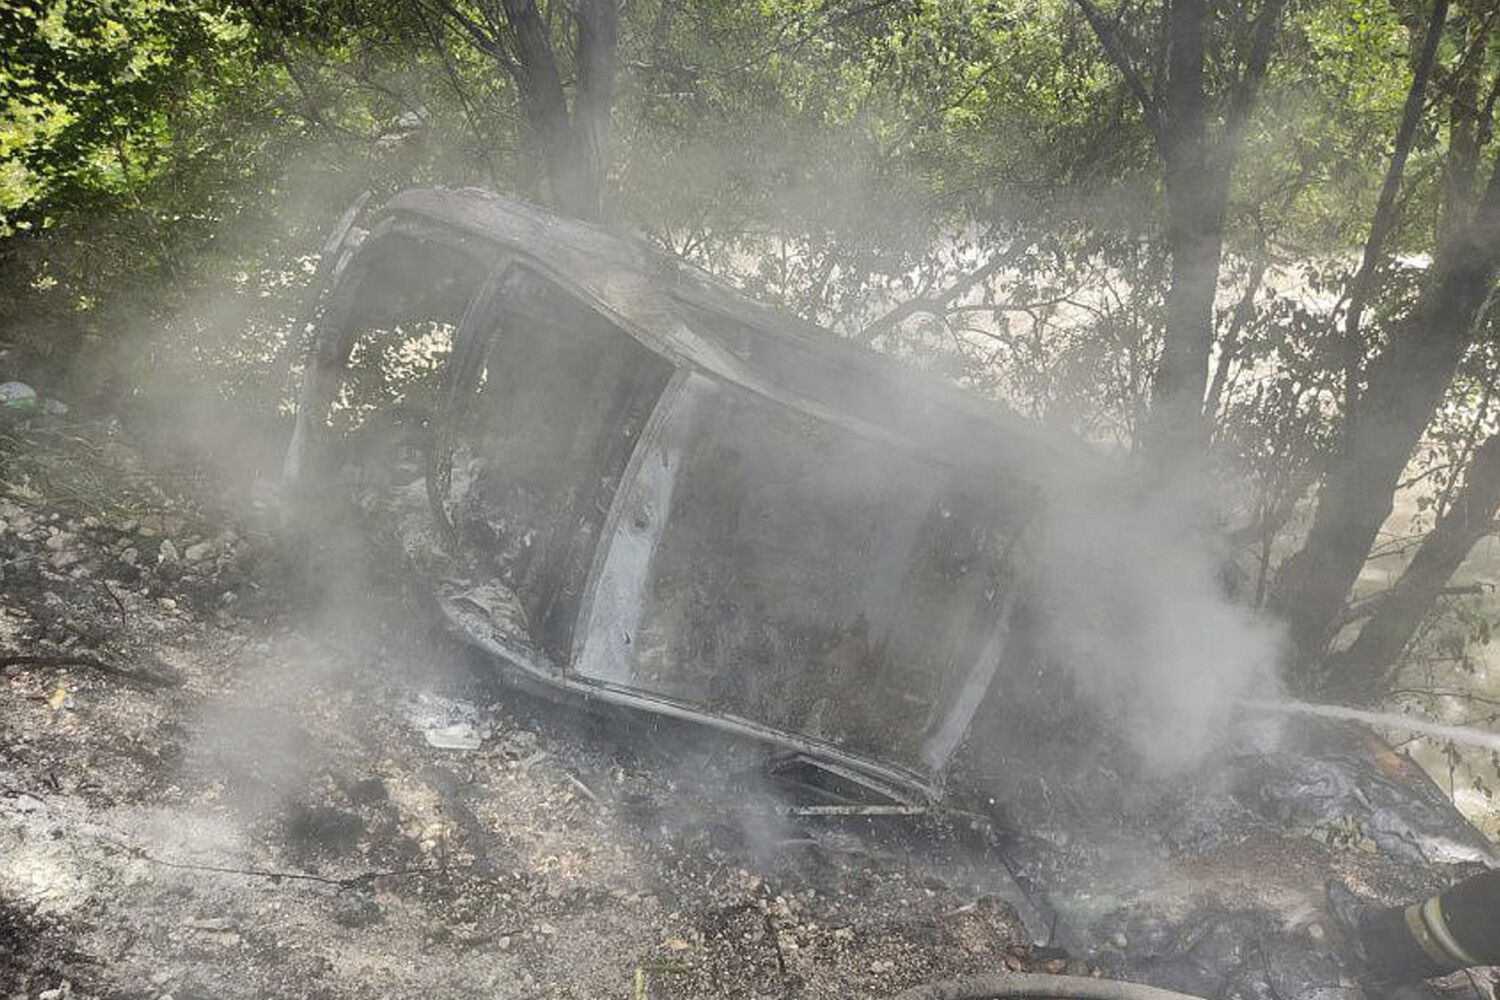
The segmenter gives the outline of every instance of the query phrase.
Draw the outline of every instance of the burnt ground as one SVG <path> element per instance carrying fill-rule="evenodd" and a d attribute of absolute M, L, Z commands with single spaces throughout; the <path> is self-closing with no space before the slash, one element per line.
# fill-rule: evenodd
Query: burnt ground
<path fill-rule="evenodd" d="M 433 633 L 419 601 L 356 540 L 313 531 L 289 540 L 245 483 L 232 489 L 186 465 L 147 465 L 112 425 L 36 421 L 5 426 L 0 508 L 0 862 L 0 994 L 33 997 L 504 997 L 883 996 L 927 979 L 1004 968 L 1087 971 L 1086 963 L 1033 945 L 1006 896 L 1004 869 L 943 822 L 792 821 L 734 779 L 754 756 L 683 731 L 561 708 L 497 684 L 490 672 Z M 427 744 L 425 730 L 469 722 L 485 738 L 477 751 L 442 750 Z"/>
<path fill-rule="evenodd" d="M 786 816 L 758 776 L 765 752 L 637 718 L 567 708 L 500 684 L 493 667 L 446 640 L 395 558 L 339 503 L 325 523 L 284 525 L 275 502 L 229 460 L 211 477 L 193 460 L 145 459 L 117 425 L 38 418 L 0 426 L 0 996 L 37 998 L 442 997 L 885 997 L 923 981 L 1008 969 L 1101 973 L 1232 1000 L 1359 1000 L 1363 993 L 1323 907 L 1323 880 L 1334 876 L 1379 902 L 1407 902 L 1494 860 L 1493 851 L 1414 765 L 1366 732 L 1328 725 L 1263 740 L 1251 726 L 1203 776 L 1160 784 L 1133 782 L 1120 755 L 1076 749 L 1101 727 L 1054 693 L 1009 678 L 1001 704 L 988 706 L 951 782 L 955 808 L 943 817 L 829 820 Z M 457 723 L 481 738 L 472 751 L 433 747 L 427 735 Z M 1493 997 L 1485 981 L 1454 977 L 1441 988 Z"/>

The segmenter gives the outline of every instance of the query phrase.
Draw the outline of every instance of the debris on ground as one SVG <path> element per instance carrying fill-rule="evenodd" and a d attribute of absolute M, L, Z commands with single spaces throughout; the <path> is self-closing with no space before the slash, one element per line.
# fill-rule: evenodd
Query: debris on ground
<path fill-rule="evenodd" d="M 561 711 L 485 680 L 461 650 L 438 642 L 387 579 L 360 576 L 360 602 L 311 598 L 286 580 L 288 561 L 267 528 L 219 506 L 197 472 L 154 473 L 108 425 L 73 425 L 28 436 L 12 428 L 0 480 L 1 654 L 13 657 L 0 685 L 0 983 L 7 995 L 253 997 L 284 995 L 470 997 L 720 996 L 731 982 L 738 996 L 880 996 L 933 977 L 1032 963 L 1029 939 L 993 870 L 911 866 L 866 820 L 801 827 L 771 810 L 726 808 L 717 789 L 735 754 L 673 730 Z M 136 673 L 171 683 L 133 683 Z"/>
<path fill-rule="evenodd" d="M 887 997 L 923 983 L 1010 971 L 1121 977 L 1206 997 L 1359 998 L 1322 909 L 1321 886 L 1330 875 L 1384 901 L 1418 897 L 1486 859 L 1487 844 L 1394 756 L 1352 727 L 1319 727 L 1298 738 L 1232 747 L 1215 783 L 1152 788 L 1126 782 L 1110 759 L 1052 774 L 1017 755 L 1056 760 L 1078 721 L 1040 708 L 1016 684 L 982 713 L 978 727 L 961 754 L 948 807 L 911 816 L 800 807 L 767 794 L 763 753 L 660 720 L 559 706 L 495 682 L 494 666 L 444 638 L 434 617 L 361 535 L 332 524 L 290 540 L 278 534 L 273 510 L 228 503 L 202 469 L 150 466 L 112 422 L 0 428 L 0 942 L 0 986 L 7 995 L 95 998 L 382 997 Z"/>

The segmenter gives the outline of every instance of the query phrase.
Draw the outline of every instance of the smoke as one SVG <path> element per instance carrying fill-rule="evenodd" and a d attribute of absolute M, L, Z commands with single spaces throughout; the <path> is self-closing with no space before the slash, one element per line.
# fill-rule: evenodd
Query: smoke
<path fill-rule="evenodd" d="M 1193 478 L 1146 487 L 1119 477 L 1099 476 L 1054 487 L 1044 502 L 1032 553 L 1043 657 L 1068 673 L 1079 695 L 1118 731 L 1153 775 L 1180 774 L 1206 760 L 1227 731 L 1240 698 L 1274 691 L 1282 647 L 1281 627 L 1228 596 L 1222 578 L 1228 555 L 1212 529 L 1212 491 Z"/>

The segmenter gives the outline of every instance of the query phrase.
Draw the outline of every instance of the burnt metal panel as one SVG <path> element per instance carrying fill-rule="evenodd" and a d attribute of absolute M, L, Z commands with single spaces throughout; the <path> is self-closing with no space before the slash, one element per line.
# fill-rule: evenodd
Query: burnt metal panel
<path fill-rule="evenodd" d="M 1024 526 L 1031 493 L 1022 485 L 981 498 L 954 470 L 785 409 L 703 374 L 682 375 L 663 397 L 607 522 L 570 672 L 583 680 L 628 687 L 893 763 L 918 773 L 941 770 L 966 728 L 1004 652 L 1005 625 L 1012 595 L 1010 548 Z"/>

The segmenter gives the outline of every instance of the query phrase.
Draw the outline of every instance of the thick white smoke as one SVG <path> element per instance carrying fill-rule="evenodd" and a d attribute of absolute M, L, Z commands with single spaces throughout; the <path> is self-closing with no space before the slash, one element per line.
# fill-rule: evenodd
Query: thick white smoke
<path fill-rule="evenodd" d="M 1038 587 L 1042 648 L 1047 657 L 1070 673 L 1079 693 L 1116 725 L 1152 773 L 1167 774 L 1189 770 L 1205 758 L 1227 731 L 1238 700 L 1246 696 L 1274 692 L 1283 642 L 1278 624 L 1229 598 L 1221 581 L 1225 554 L 1210 528 L 1211 504 L 1204 489 L 1180 485 L 1146 490 L 1114 477 L 1072 482 L 1049 491 L 1036 533 L 1034 576 Z"/>

